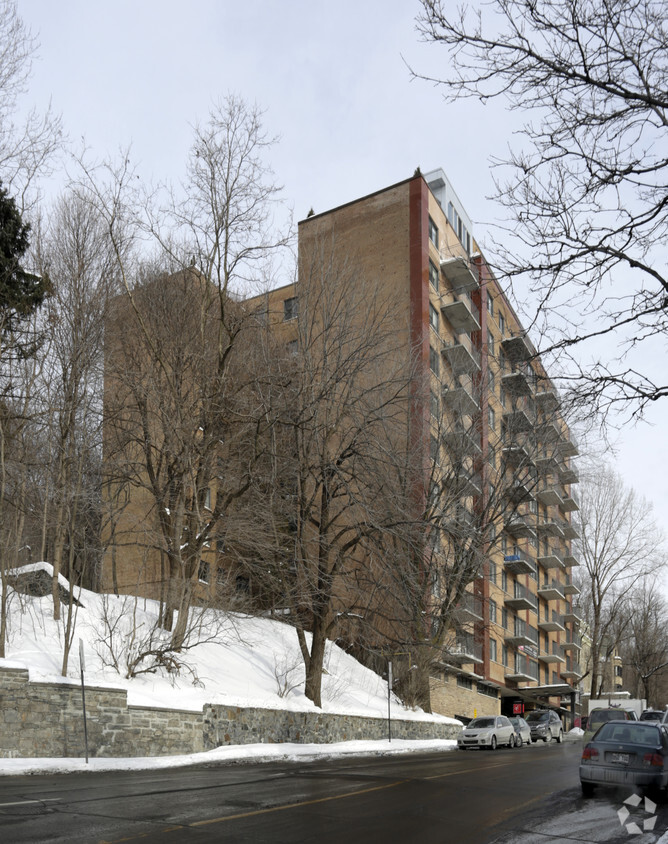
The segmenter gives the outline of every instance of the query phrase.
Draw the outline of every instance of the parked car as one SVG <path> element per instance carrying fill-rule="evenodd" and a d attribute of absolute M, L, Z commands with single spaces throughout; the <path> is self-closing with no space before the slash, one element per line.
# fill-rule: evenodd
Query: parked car
<path fill-rule="evenodd" d="M 487 748 L 494 750 L 501 745 L 515 747 L 515 729 L 506 716 L 486 716 L 473 719 L 465 728 L 457 739 L 459 749 L 463 750 L 474 747 Z"/>
<path fill-rule="evenodd" d="M 612 786 L 625 785 L 665 790 L 668 785 L 668 729 L 654 721 L 630 721 L 625 719 L 608 721 L 601 726 L 592 740 L 586 743 L 583 749 L 579 770 L 582 792 L 584 796 L 590 796 L 597 785 Z"/>
<path fill-rule="evenodd" d="M 665 713 L 660 710 L 650 709 L 646 709 L 641 713 L 639 721 L 649 721 L 662 722 Z"/>
<path fill-rule="evenodd" d="M 515 746 L 520 747 L 524 744 L 531 744 L 531 730 L 529 725 L 523 717 L 517 716 L 513 716 L 508 718 L 515 730 Z"/>
<path fill-rule="evenodd" d="M 596 708 L 590 713 L 585 731 L 583 737 L 583 742 L 585 743 L 592 739 L 598 730 L 605 722 L 616 720 L 630 720 L 627 711 L 614 708 Z"/>
<path fill-rule="evenodd" d="M 563 725 L 561 720 L 557 713 L 552 710 L 534 710 L 526 715 L 526 720 L 530 728 L 532 742 L 536 742 L 540 739 L 547 742 L 554 738 L 560 743 L 563 741 Z"/>

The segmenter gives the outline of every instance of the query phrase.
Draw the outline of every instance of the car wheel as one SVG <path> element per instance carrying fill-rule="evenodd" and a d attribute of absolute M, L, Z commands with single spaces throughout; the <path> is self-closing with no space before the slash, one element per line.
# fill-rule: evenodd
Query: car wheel
<path fill-rule="evenodd" d="M 557 741 L 558 743 L 562 743 L 563 741 L 563 732 L 561 729 L 557 737 Z"/>
<path fill-rule="evenodd" d="M 594 790 L 594 784 L 587 782 L 581 782 L 581 788 L 583 797 L 589 797 L 593 796 Z"/>
<path fill-rule="evenodd" d="M 496 750 L 497 746 L 497 740 L 495 735 L 493 735 L 491 739 L 490 748 L 492 751 Z"/>
<path fill-rule="evenodd" d="M 543 737 L 543 741 L 544 743 L 548 743 L 552 738 L 551 731 L 550 734 Z"/>
<path fill-rule="evenodd" d="M 523 743 L 523 741 L 522 736 L 518 734 L 516 738 L 516 742 L 515 743 L 518 748 L 522 747 Z"/>

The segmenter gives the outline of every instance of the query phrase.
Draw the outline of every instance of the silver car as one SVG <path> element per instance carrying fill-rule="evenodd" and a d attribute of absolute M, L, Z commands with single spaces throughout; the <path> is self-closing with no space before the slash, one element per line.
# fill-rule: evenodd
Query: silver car
<path fill-rule="evenodd" d="M 547 742 L 554 738 L 560 744 L 563 740 L 563 725 L 561 720 L 557 713 L 552 710 L 535 710 L 526 714 L 526 720 L 530 727 L 532 741 L 536 742 L 541 739 L 545 742 Z"/>
<path fill-rule="evenodd" d="M 529 725 L 523 717 L 517 716 L 513 716 L 508 718 L 515 729 L 515 743 L 516 747 L 520 747 L 524 744 L 531 744 L 531 730 Z"/>
<path fill-rule="evenodd" d="M 515 729 L 506 716 L 483 716 L 472 720 L 457 739 L 459 749 L 465 749 L 477 747 L 494 750 L 499 746 L 504 745 L 510 747 L 515 747 Z"/>

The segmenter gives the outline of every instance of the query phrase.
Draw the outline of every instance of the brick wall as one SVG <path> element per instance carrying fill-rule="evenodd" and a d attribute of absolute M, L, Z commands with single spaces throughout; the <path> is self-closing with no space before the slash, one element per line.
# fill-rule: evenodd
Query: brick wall
<path fill-rule="evenodd" d="M 378 739 L 387 737 L 386 719 L 337 715 L 314 712 L 299 712 L 207 705 L 199 712 L 128 706 L 126 690 L 86 686 L 85 690 L 89 753 L 91 757 L 125 757 L 187 754 L 230 744 L 297 742 L 306 743 L 322 743 L 358 739 Z M 79 685 L 29 682 L 28 670 L 0 667 L 0 757 L 83 757 L 85 753 L 81 690 Z M 392 719 L 393 738 L 431 739 L 455 737 L 460 728 L 434 721 L 413 721 Z"/>

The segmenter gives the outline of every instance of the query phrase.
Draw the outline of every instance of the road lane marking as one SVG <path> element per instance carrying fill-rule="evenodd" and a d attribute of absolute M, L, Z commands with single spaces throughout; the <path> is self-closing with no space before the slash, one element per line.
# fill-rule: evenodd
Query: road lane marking
<path fill-rule="evenodd" d="M 190 823 L 188 826 L 196 827 L 238 819 L 246 818 L 279 811 L 313 805 L 356 796 L 369 793 L 392 788 L 405 783 L 413 781 L 413 778 L 396 781 L 391 783 L 336 795 L 293 803 L 231 815 Z"/>
<path fill-rule="evenodd" d="M 49 798 L 51 799 L 30 800 L 26 800 L 14 802 L 0 804 L 0 810 L 4 808 L 20 806 L 25 805 L 42 804 L 52 802 L 60 802 L 62 798 Z"/>

